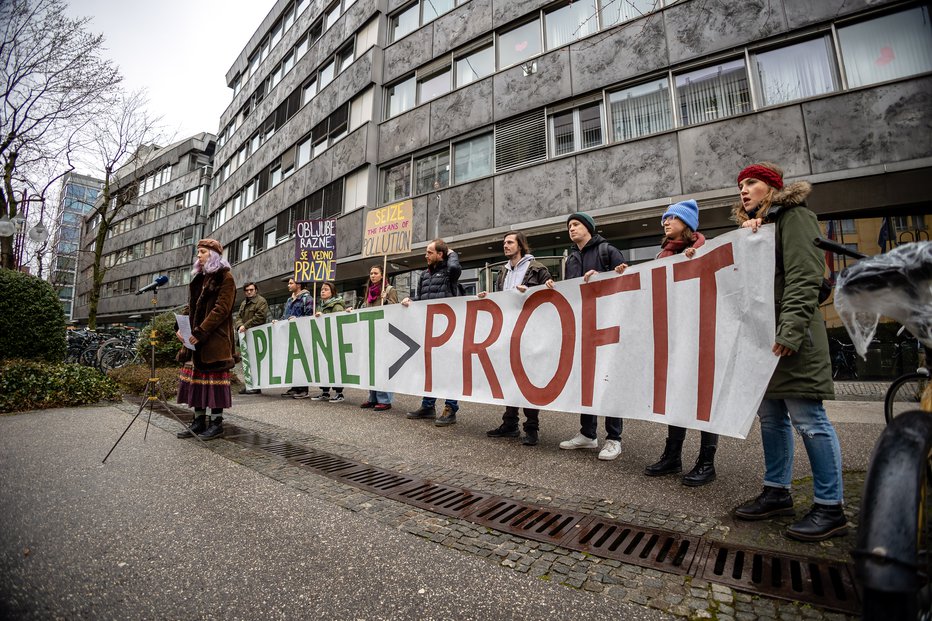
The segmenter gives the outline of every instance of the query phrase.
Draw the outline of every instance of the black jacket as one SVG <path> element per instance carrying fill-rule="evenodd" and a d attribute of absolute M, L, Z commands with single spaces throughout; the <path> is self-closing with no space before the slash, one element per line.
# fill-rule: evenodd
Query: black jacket
<path fill-rule="evenodd" d="M 450 251 L 445 260 L 425 270 L 421 273 L 416 297 L 410 299 L 419 301 L 446 298 L 456 295 L 454 289 L 459 279 L 462 270 L 456 252 Z"/>
<path fill-rule="evenodd" d="M 625 258 L 619 250 L 610 244 L 600 235 L 596 234 L 590 240 L 580 251 L 574 244 L 565 264 L 565 280 L 580 277 L 592 269 L 601 272 L 612 271 L 616 266 L 625 263 Z M 600 251 L 599 246 L 604 243 L 605 249 Z M 603 262 L 603 258 L 608 260 Z"/>

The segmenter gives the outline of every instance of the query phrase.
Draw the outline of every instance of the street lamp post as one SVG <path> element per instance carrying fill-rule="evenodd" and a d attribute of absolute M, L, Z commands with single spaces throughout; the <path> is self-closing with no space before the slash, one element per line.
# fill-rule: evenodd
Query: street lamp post
<path fill-rule="evenodd" d="M 24 188 L 20 203 L 22 207 L 12 219 L 5 215 L 0 219 L 0 237 L 8 237 L 15 236 L 13 252 L 14 262 L 14 269 L 20 269 L 22 262 L 26 236 L 40 247 L 40 261 L 39 274 L 41 278 L 41 258 L 42 250 L 49 237 L 49 230 L 44 224 L 44 197 L 30 198 Z M 34 201 L 40 202 L 40 218 L 38 223 L 27 232 L 26 225 L 28 219 L 29 203 Z"/>

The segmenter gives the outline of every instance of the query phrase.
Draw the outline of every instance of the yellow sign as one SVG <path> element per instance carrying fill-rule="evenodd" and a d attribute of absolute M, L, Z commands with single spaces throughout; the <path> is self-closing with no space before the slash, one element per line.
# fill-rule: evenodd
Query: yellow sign
<path fill-rule="evenodd" d="M 400 254 L 410 252 L 412 240 L 412 218 L 413 210 L 412 201 L 409 199 L 371 211 L 367 214 L 362 253 L 364 257 Z"/>

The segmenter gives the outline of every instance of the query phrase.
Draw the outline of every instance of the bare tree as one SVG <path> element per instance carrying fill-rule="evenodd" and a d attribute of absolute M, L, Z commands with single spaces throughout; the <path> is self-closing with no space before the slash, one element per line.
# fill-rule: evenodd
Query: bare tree
<path fill-rule="evenodd" d="M 17 193 L 24 189 L 24 180 L 30 177 L 29 170 L 37 161 L 60 156 L 63 146 L 70 144 L 75 132 L 92 119 L 100 108 L 103 97 L 121 81 L 116 65 L 102 57 L 104 36 L 90 34 L 85 28 L 90 18 L 71 19 L 65 15 L 65 0 L 0 0 L 0 23 L 4 33 L 0 45 L 0 94 L 4 103 L 0 109 L 0 163 L 4 169 L 0 189 L 0 216 L 15 216 L 18 210 Z M 13 267 L 12 238 L 1 238 L 0 243 L 0 266 Z"/>
<path fill-rule="evenodd" d="M 102 193 L 87 218 L 97 220 L 93 251 L 91 284 L 88 301 L 89 305 L 88 328 L 96 329 L 97 310 L 104 278 L 108 269 L 102 262 L 104 244 L 113 225 L 124 210 L 137 196 L 137 173 L 157 148 L 153 143 L 161 137 L 158 125 L 160 118 L 150 117 L 146 109 L 147 102 L 142 92 L 120 93 L 112 99 L 105 111 L 90 123 L 89 131 L 92 142 L 91 148 L 103 179 Z"/>

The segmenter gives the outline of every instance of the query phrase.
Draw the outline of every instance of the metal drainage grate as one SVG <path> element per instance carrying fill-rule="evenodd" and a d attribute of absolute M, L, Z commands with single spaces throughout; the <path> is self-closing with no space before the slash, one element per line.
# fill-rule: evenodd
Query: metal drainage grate
<path fill-rule="evenodd" d="M 826 608 L 857 614 L 860 610 L 860 600 L 849 564 L 779 554 L 760 550 L 731 546 L 669 531 L 642 527 L 570 511 L 534 505 L 386 470 L 226 424 L 226 441 L 260 450 L 327 477 L 408 504 L 451 517 L 460 518 L 506 533 L 642 567 L 698 577 L 743 591 L 771 597 L 814 604 Z"/>
<path fill-rule="evenodd" d="M 784 599 L 804 601 L 826 607 L 853 613 L 860 612 L 860 602 L 849 565 L 776 554 L 771 552 L 711 543 L 698 576 L 709 581 L 732 586 L 739 590 L 750 591 Z"/>

